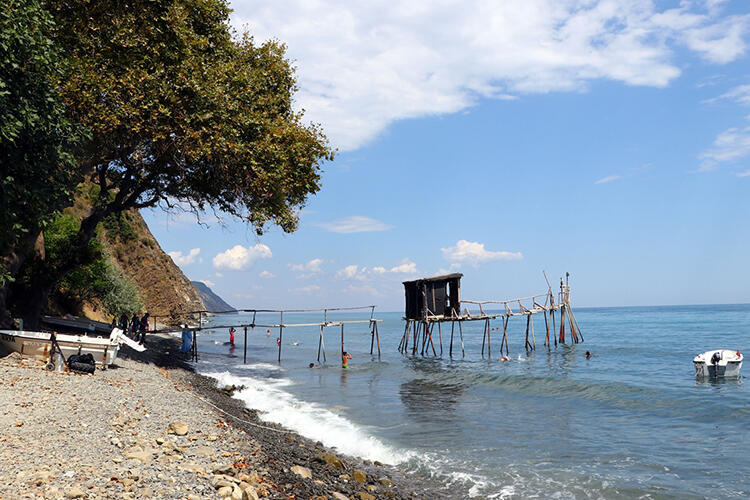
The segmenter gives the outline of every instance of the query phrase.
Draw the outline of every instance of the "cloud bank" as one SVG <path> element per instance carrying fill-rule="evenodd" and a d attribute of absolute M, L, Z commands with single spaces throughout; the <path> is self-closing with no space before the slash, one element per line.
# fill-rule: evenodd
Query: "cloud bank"
<path fill-rule="evenodd" d="M 181 267 L 189 265 L 203 260 L 198 258 L 198 256 L 200 253 L 200 248 L 192 248 L 187 255 L 183 255 L 181 251 L 176 251 L 168 252 L 168 254 L 177 265 Z"/>
<path fill-rule="evenodd" d="M 745 40 L 750 22 L 750 15 L 724 15 L 722 1 L 682 1 L 673 9 L 652 0 L 507 0 L 498 3 L 481 0 L 446 0 L 438 2 L 347 2 L 339 0 L 306 1 L 234 0 L 233 23 L 240 29 L 246 27 L 257 40 L 280 39 L 288 45 L 288 56 L 297 63 L 299 84 L 298 106 L 306 110 L 307 119 L 323 124 L 334 145 L 342 150 L 355 150 L 371 141 L 396 120 L 459 112 L 473 105 L 480 98 L 511 99 L 524 94 L 585 90 L 591 81 L 606 80 L 632 85 L 664 87 L 680 75 L 676 52 L 681 49 L 712 64 L 724 64 L 737 59 L 747 50 Z"/>
<path fill-rule="evenodd" d="M 237 245 L 215 256 L 213 260 L 213 266 L 217 269 L 245 270 L 251 267 L 256 260 L 261 259 L 272 258 L 272 252 L 268 246 L 259 243 L 254 246 L 246 248 L 240 245 Z"/>

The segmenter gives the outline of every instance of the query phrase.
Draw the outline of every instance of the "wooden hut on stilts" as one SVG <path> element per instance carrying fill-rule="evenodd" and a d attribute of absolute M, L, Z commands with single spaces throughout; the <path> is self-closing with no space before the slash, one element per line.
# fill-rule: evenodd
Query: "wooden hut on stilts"
<path fill-rule="evenodd" d="M 549 282 L 547 292 L 533 296 L 500 301 L 482 301 L 460 300 L 460 281 L 462 274 L 456 273 L 404 282 L 406 304 L 404 317 L 405 327 L 398 348 L 400 352 L 424 355 L 438 356 L 438 350 L 435 346 L 434 332 L 436 324 L 440 356 L 443 356 L 442 324 L 451 323 L 449 347 L 449 356 L 453 357 L 453 344 L 457 324 L 462 356 L 466 356 L 462 324 L 468 321 L 481 321 L 483 325 L 482 354 L 491 357 L 491 339 L 493 331 L 499 331 L 500 327 L 493 328 L 491 322 L 501 320 L 503 334 L 500 346 L 501 353 L 509 354 L 509 319 L 516 316 L 525 316 L 525 348 L 528 352 L 536 349 L 534 323 L 534 315 L 540 313 L 544 316 L 545 336 L 544 344 L 549 350 L 553 344 L 566 344 L 566 324 L 570 333 L 570 343 L 583 342 L 583 335 L 570 305 L 569 273 L 560 282 L 560 291 L 555 295 Z M 467 306 L 462 313 L 462 304 L 472 304 L 478 308 L 478 313 L 471 313 Z M 559 332 L 557 328 L 556 314 L 559 310 Z M 490 307 L 495 310 L 484 310 Z"/>

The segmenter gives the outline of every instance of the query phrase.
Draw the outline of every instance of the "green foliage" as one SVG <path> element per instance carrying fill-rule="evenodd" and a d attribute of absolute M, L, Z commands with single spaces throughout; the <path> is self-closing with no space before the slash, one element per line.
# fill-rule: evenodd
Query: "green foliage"
<path fill-rule="evenodd" d="M 58 93 L 59 83 L 65 68 L 59 47 L 55 46 L 49 36 L 54 26 L 53 19 L 38 0 L 6 0 L 0 9 L 0 166 L 0 255 L 11 252 L 25 235 L 35 236 L 58 209 L 70 202 L 72 190 L 76 182 L 74 157 L 70 153 L 79 133 L 66 116 L 64 106 Z"/>
<path fill-rule="evenodd" d="M 142 306 L 137 290 L 132 282 L 123 275 L 122 271 L 111 256 L 106 253 L 98 239 L 94 238 L 89 243 L 87 251 L 88 259 L 70 272 L 58 283 L 56 294 L 67 303 L 80 305 L 84 302 L 99 301 L 108 314 L 118 315 L 124 312 L 131 314 L 140 310 Z M 50 223 L 45 233 L 45 247 L 48 265 L 53 267 L 64 264 L 70 258 L 69 253 L 78 249 L 70 246 L 80 227 L 80 219 L 73 215 L 59 215 Z"/>
<path fill-rule="evenodd" d="M 133 227 L 130 223 L 125 212 L 119 212 L 110 215 L 103 219 L 101 224 L 106 230 L 107 239 L 113 243 L 119 238 L 120 242 L 136 241 L 138 237 Z"/>
<path fill-rule="evenodd" d="M 236 41 L 229 27 L 229 9 L 226 0 L 118 0 L 49 2 L 57 23 L 55 39 L 70 57 L 71 72 L 61 88 L 70 115 L 93 132 L 81 163 L 91 166 L 91 179 L 102 188 L 95 209 L 107 212 L 158 205 L 166 206 L 177 200 L 197 210 L 216 208 L 251 223 L 261 233 L 267 223 L 276 223 L 288 232 L 296 229 L 298 208 L 319 189 L 320 162 L 332 158 L 332 152 L 318 126 L 302 124 L 302 115 L 293 110 L 292 99 L 296 90 L 293 69 L 284 57 L 286 48 L 275 40 L 256 47 L 249 36 Z"/>

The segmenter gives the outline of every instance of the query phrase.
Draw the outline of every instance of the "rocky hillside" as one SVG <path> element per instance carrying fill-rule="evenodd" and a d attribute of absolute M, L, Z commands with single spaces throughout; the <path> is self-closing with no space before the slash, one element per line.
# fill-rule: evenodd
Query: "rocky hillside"
<path fill-rule="evenodd" d="M 196 288 L 208 312 L 217 312 L 236 311 L 236 309 L 223 300 L 223 299 L 213 292 L 205 283 L 198 281 L 191 281 L 192 285 Z"/>
<path fill-rule="evenodd" d="M 108 247 L 111 255 L 115 258 L 124 273 L 134 284 L 144 305 L 144 311 L 148 311 L 160 323 L 180 323 L 185 313 L 206 308 L 198 292 L 190 281 L 173 261 L 161 248 L 138 211 L 123 212 L 119 217 L 112 217 L 104 223 L 104 245 Z"/>

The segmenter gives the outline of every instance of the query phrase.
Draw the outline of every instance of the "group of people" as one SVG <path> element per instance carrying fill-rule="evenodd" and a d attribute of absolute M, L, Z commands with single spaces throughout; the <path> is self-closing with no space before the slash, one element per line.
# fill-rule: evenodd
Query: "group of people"
<path fill-rule="evenodd" d="M 132 338 L 141 345 L 145 344 L 146 332 L 149 332 L 149 319 L 150 315 L 147 311 L 140 319 L 135 312 L 129 321 L 127 314 L 123 312 L 119 319 L 113 317 L 112 326 L 121 329 Z"/>

